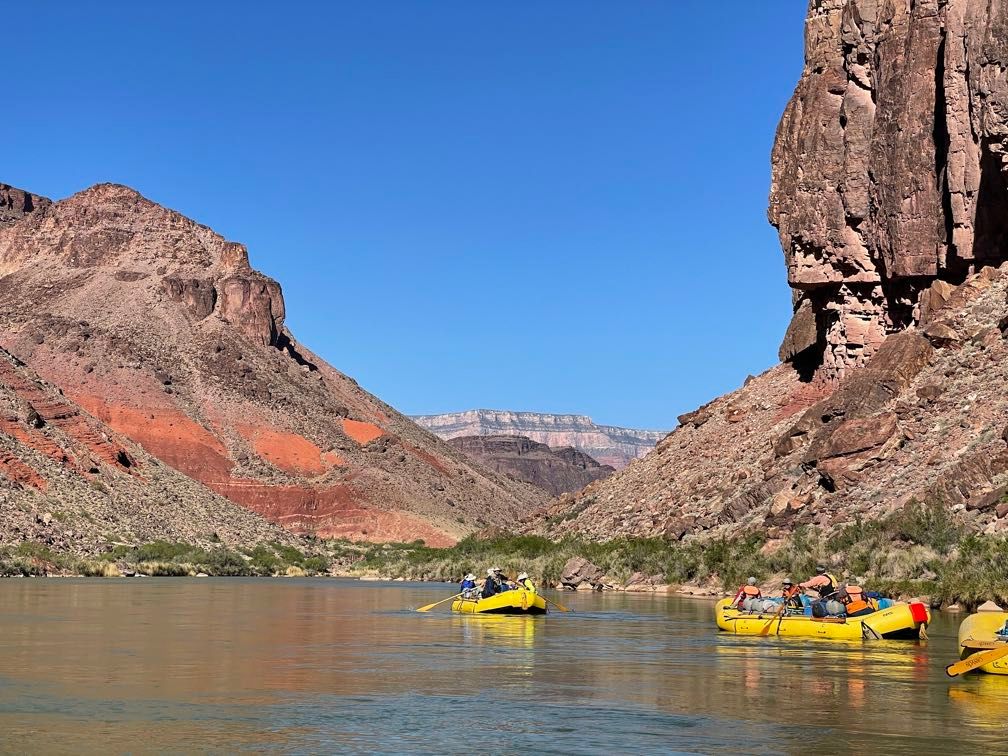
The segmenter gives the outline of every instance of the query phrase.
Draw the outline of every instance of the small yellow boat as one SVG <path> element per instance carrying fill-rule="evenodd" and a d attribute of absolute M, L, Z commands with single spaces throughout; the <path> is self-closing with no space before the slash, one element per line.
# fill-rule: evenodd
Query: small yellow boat
<path fill-rule="evenodd" d="M 996 633 L 1003 628 L 1008 620 L 1008 612 L 1000 611 L 979 611 L 964 619 L 959 628 L 958 637 L 962 660 L 974 654 L 1008 645 Z M 989 663 L 978 667 L 977 671 L 1000 675 L 1008 675 L 1008 657 L 1004 656 Z"/>
<path fill-rule="evenodd" d="M 888 608 L 857 617 L 817 618 L 804 615 L 786 615 L 778 618 L 773 612 L 756 614 L 731 608 L 732 599 L 726 598 L 717 603 L 715 609 L 716 622 L 720 630 L 743 635 L 775 635 L 793 637 L 815 637 L 840 640 L 879 639 L 918 639 L 922 629 L 930 622 L 931 616 L 928 607 L 921 603 L 897 603 Z"/>
<path fill-rule="evenodd" d="M 536 593 L 521 588 L 500 593 L 488 598 L 468 599 L 462 598 L 454 600 L 450 608 L 453 612 L 478 614 L 544 614 L 547 610 L 546 601 Z"/>

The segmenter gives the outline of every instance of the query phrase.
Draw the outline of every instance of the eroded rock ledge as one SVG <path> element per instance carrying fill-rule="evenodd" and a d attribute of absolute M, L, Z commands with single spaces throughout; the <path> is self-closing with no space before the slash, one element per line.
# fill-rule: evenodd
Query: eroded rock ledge
<path fill-rule="evenodd" d="M 1008 190 L 1005 155 L 1008 138 L 1008 3 L 1002 0 L 811 0 L 806 25 L 806 60 L 803 74 L 779 126 L 772 157 L 773 175 L 768 215 L 778 231 L 794 293 L 795 319 L 782 345 L 780 358 L 791 361 L 804 379 L 836 380 L 873 357 L 886 335 L 919 321 L 922 313 L 922 294 L 935 280 L 958 284 L 984 266 L 1008 261 Z"/>

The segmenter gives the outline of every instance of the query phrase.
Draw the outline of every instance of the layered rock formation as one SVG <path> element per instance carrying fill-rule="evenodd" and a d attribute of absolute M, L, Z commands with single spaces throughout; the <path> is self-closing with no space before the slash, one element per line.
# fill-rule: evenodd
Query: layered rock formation
<path fill-rule="evenodd" d="M 572 531 L 603 540 L 620 535 L 661 535 L 674 538 L 703 533 L 768 532 L 772 538 L 801 525 L 827 526 L 889 514 L 922 501 L 950 508 L 979 532 L 1008 531 L 1008 400 L 1003 389 L 1008 376 L 1008 162 L 1008 3 L 1000 0 L 811 0 L 806 28 L 806 67 L 776 135 L 769 217 L 779 230 L 796 309 L 780 350 L 783 363 L 680 419 L 681 425 L 650 454 L 608 479 L 552 501 L 529 526 L 557 537 Z"/>
<path fill-rule="evenodd" d="M 1008 4 L 1001 0 L 812 0 L 807 14 L 805 71 L 781 120 L 774 149 L 769 218 L 778 229 L 794 294 L 795 315 L 781 348 L 780 359 L 793 361 L 804 377 L 835 380 L 869 361 L 887 334 L 910 326 L 921 316 L 921 295 L 936 279 L 956 285 L 985 265 L 997 265 L 1008 258 L 1008 186 L 1005 173 L 1008 136 Z"/>
<path fill-rule="evenodd" d="M 0 349 L 0 541 L 34 541 L 59 552 L 94 554 L 119 543 L 142 543 L 162 539 L 207 545 L 243 546 L 270 540 L 293 541 L 284 531 L 147 454 L 144 449 L 95 419 L 5 350 Z"/>
<path fill-rule="evenodd" d="M 7 187 L 0 196 L 6 209 L 0 224 L 0 347 L 7 349 L 115 433 L 209 490 L 296 532 L 377 540 L 424 540 L 445 545 L 498 517 L 505 519 L 543 499 L 539 490 L 482 469 L 384 404 L 297 343 L 285 324 L 285 305 L 279 284 L 250 267 L 245 248 L 123 186 L 104 184 L 55 203 Z M 24 470 L 0 478 L 9 488 L 23 485 Z"/>
<path fill-rule="evenodd" d="M 461 451 L 487 468 L 529 483 L 555 496 L 563 493 L 577 491 L 592 482 L 607 477 L 616 470 L 612 466 L 600 464 L 589 456 L 571 446 L 555 449 L 522 436 L 495 435 L 491 436 L 464 436 L 451 439 L 449 445 Z"/>
<path fill-rule="evenodd" d="M 573 447 L 601 463 L 619 469 L 635 459 L 645 456 L 667 433 L 663 431 L 639 430 L 611 426 L 597 425 L 587 416 L 492 410 L 473 410 L 464 412 L 412 417 L 417 423 L 445 440 L 463 436 L 498 435 L 522 436 L 554 448 Z"/>

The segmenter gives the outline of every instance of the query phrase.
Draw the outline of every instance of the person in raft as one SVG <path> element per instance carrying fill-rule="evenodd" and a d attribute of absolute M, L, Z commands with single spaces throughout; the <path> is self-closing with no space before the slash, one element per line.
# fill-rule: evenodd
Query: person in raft
<path fill-rule="evenodd" d="M 477 587 L 476 580 L 476 576 L 471 573 L 465 574 L 465 576 L 460 585 L 459 593 L 467 597 L 473 593 Z"/>
<path fill-rule="evenodd" d="M 844 605 L 834 599 L 838 589 L 839 582 L 835 576 L 828 572 L 825 566 L 819 564 L 816 571 L 817 575 L 799 584 L 800 588 L 811 590 L 818 594 L 818 599 L 813 601 L 811 609 L 813 617 L 821 618 L 829 616 L 838 616 L 844 614 Z"/>
<path fill-rule="evenodd" d="M 501 592 L 501 583 L 495 571 L 495 568 L 487 568 L 487 576 L 482 589 L 481 596 L 483 598 L 489 598 Z"/>
<path fill-rule="evenodd" d="M 868 600 L 868 598 L 856 577 L 849 581 L 838 591 L 837 598 L 845 607 L 845 613 L 850 617 L 862 616 L 873 612 L 877 609 Z"/>
<path fill-rule="evenodd" d="M 517 577 L 517 585 L 518 587 L 534 594 L 536 591 L 535 585 L 526 572 L 521 572 Z"/>
<path fill-rule="evenodd" d="M 804 605 L 798 591 L 795 587 L 793 581 L 789 578 L 785 578 L 782 587 L 782 597 L 786 607 L 785 611 L 788 613 L 804 613 Z"/>
<path fill-rule="evenodd" d="M 497 592 L 502 592 L 514 590 L 515 586 L 510 583 L 508 579 L 503 573 L 502 568 L 498 567 L 494 567 L 495 576 L 499 587 Z"/>
<path fill-rule="evenodd" d="M 751 610 L 753 609 L 762 610 L 762 596 L 755 577 L 751 575 L 747 580 L 747 584 L 740 587 L 731 605 L 733 607 L 738 609 Z"/>
<path fill-rule="evenodd" d="M 838 583 L 837 578 L 827 571 L 826 566 L 820 565 L 817 567 L 815 576 L 799 584 L 799 588 L 814 590 L 821 600 L 831 596 L 837 591 Z"/>

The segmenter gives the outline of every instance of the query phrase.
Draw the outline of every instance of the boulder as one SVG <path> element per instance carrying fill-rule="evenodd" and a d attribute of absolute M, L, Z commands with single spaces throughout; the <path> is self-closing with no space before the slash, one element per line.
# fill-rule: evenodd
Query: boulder
<path fill-rule="evenodd" d="M 956 343 L 960 340 L 959 334 L 948 323 L 942 322 L 936 322 L 930 324 L 923 329 L 923 333 L 934 346 L 939 347 L 947 346 Z"/>
<path fill-rule="evenodd" d="M 870 451 L 882 446 L 896 433 L 898 425 L 896 413 L 889 412 L 872 417 L 847 420 L 842 422 L 827 436 L 811 448 L 805 458 L 806 463 L 813 463 L 819 460 L 826 460 L 837 457 L 845 457 Z"/>
<path fill-rule="evenodd" d="M 1008 486 L 1001 486 L 983 495 L 974 498 L 970 498 L 966 503 L 966 509 L 973 511 L 984 511 L 994 507 L 1003 501 L 1008 490 Z"/>
<path fill-rule="evenodd" d="M 565 565 L 561 574 L 560 583 L 565 589 L 576 590 L 584 586 L 589 590 L 595 585 L 600 583 L 605 574 L 601 569 L 583 557 L 572 557 Z"/>
<path fill-rule="evenodd" d="M 937 313 L 948 301 L 951 294 L 955 287 L 946 281 L 936 280 L 920 295 L 918 308 L 919 312 L 918 321 L 919 325 L 924 326 L 931 322 Z"/>
<path fill-rule="evenodd" d="M 786 362 L 817 344 L 818 336 L 814 309 L 811 300 L 803 299 L 794 314 L 787 329 L 778 353 L 781 362 Z"/>
<path fill-rule="evenodd" d="M 693 411 L 684 414 L 677 417 L 680 426 L 690 426 L 698 428 L 707 422 L 713 415 L 712 403 L 708 403 Z"/>
<path fill-rule="evenodd" d="M 916 393 L 918 397 L 927 401 L 933 401 L 939 398 L 943 394 L 945 390 L 943 386 L 936 384 L 927 384 L 917 389 Z"/>

